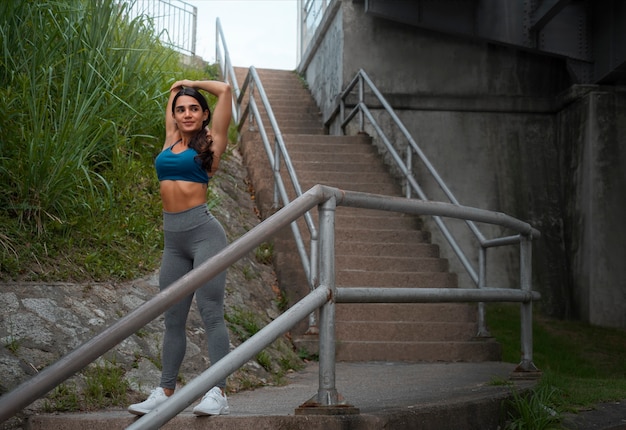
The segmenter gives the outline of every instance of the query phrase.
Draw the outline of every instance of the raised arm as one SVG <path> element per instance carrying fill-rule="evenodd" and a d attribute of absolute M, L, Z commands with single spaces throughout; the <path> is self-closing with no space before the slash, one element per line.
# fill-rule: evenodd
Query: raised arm
<path fill-rule="evenodd" d="M 179 83 L 183 81 L 179 81 L 170 87 L 170 92 L 168 102 L 165 111 L 165 140 L 163 150 L 170 146 L 174 143 L 181 138 L 180 133 L 176 124 L 174 118 L 172 111 L 172 107 L 173 101 L 175 96 L 182 87 L 183 86 Z"/>
<path fill-rule="evenodd" d="M 208 92 L 217 97 L 217 101 L 212 113 L 210 131 L 213 141 L 211 148 L 214 154 L 212 168 L 208 176 L 213 176 L 216 172 L 218 168 L 221 156 L 225 152 L 228 142 L 228 131 L 231 120 L 232 113 L 232 94 L 230 85 L 224 82 L 208 80 L 209 81 L 193 81 L 191 86 Z"/>

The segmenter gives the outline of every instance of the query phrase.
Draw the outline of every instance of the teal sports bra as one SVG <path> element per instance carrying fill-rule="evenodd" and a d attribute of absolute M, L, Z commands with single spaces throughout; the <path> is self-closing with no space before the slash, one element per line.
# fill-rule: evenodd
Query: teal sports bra
<path fill-rule="evenodd" d="M 159 181 L 168 180 L 178 180 L 208 184 L 210 178 L 207 173 L 202 167 L 200 161 L 195 157 L 199 154 L 193 149 L 189 148 L 180 153 L 173 153 L 172 148 L 181 141 L 179 140 L 168 148 L 159 153 L 155 160 L 155 165 L 157 176 Z"/>

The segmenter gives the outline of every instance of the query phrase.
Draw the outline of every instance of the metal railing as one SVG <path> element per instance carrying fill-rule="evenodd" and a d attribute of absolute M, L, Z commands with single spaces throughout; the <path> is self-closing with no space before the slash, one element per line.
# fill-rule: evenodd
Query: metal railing
<path fill-rule="evenodd" d="M 395 113 L 392 108 L 364 71 L 360 70 L 356 76 L 341 94 L 339 106 L 342 130 L 358 113 L 359 117 L 359 131 L 364 131 L 364 115 L 368 118 L 383 141 L 390 154 L 402 171 L 406 180 L 406 197 L 411 199 L 412 189 L 424 202 L 429 200 L 411 172 L 413 151 L 425 165 L 452 204 L 460 207 L 460 204 Z M 275 207 L 289 204 L 289 199 L 280 169 L 282 159 L 286 167 L 290 183 L 297 198 L 303 194 L 270 104 L 254 66 L 250 68 L 241 90 L 237 86 L 236 77 L 227 53 L 226 43 L 218 18 L 216 26 L 221 37 L 216 46 L 216 53 L 224 52 L 224 56 L 216 55 L 223 60 L 222 74 L 231 78 L 237 93 L 236 107 L 238 130 L 242 129 L 248 114 L 251 129 L 255 121 L 273 172 L 275 189 L 274 198 Z M 527 240 L 522 234 L 490 239 L 485 238 L 471 218 L 464 220 L 479 242 L 479 271 L 477 272 L 440 216 L 432 213 L 433 219 L 468 273 L 480 290 L 487 291 L 486 279 L 487 259 L 486 250 L 491 247 L 520 244 L 541 236 L 538 230 L 532 229 Z M 406 164 L 401 158 L 371 113 L 365 102 L 364 91 L 364 82 L 368 85 L 371 91 L 389 114 L 409 142 Z M 305 213 L 306 225 L 309 231 L 311 252 L 307 255 L 305 245 L 297 223 L 293 222 L 291 226 L 302 263 L 311 290 L 317 287 L 317 262 L 318 234 L 310 214 Z M 520 285 L 531 284 L 531 248 L 520 254 Z M 271 124 L 271 129 L 275 136 L 274 150 L 270 143 L 256 102 L 255 87 Z M 484 302 L 478 301 L 478 336 L 490 337 L 486 324 Z M 358 83 L 359 91 L 358 102 L 349 114 L 345 114 L 346 100 Z M 532 308 L 523 308 L 521 313 L 522 327 L 528 327 L 532 318 Z M 518 367 L 519 371 L 532 371 L 537 370 L 532 360 L 523 359 Z M 310 314 L 309 319 L 309 333 L 317 332 L 315 314 Z M 245 112 L 240 112 L 247 90 L 249 97 Z M 532 333 L 526 333 L 524 337 L 530 337 Z"/>
<path fill-rule="evenodd" d="M 384 146 L 404 175 L 405 183 L 406 197 L 410 199 L 413 193 L 423 200 L 430 200 L 415 178 L 412 171 L 414 153 L 418 157 L 452 204 L 460 204 L 389 104 L 368 76 L 362 69 L 357 74 L 341 94 L 338 108 L 342 130 L 358 115 L 359 121 L 359 131 L 364 131 L 364 117 L 368 119 L 383 142 Z M 283 160 L 291 186 L 297 197 L 303 194 L 269 101 L 254 67 L 250 67 L 241 91 L 238 86 L 236 77 L 229 58 L 225 39 L 218 19 L 216 24 L 217 32 L 220 37 L 216 39 L 216 58 L 220 59 L 222 73 L 235 89 L 237 99 L 233 111 L 240 131 L 249 115 L 249 122 L 251 129 L 256 123 L 273 172 L 275 192 L 274 197 L 274 207 L 289 204 L 289 199 L 280 169 Z M 518 244 L 522 238 L 518 236 L 510 236 L 487 239 L 472 220 L 464 220 L 479 244 L 478 253 L 478 271 L 474 267 L 448 227 L 439 215 L 432 218 L 473 282 L 478 288 L 487 289 L 487 248 Z M 365 84 L 384 109 L 409 143 L 405 161 L 398 153 L 381 127 L 372 114 L 365 99 Z M 310 289 L 315 288 L 317 276 L 316 269 L 316 252 L 318 236 L 310 214 L 306 214 L 305 218 L 310 237 L 311 252 L 307 254 L 306 247 L 297 223 L 291 225 L 296 244 Z M 479 301 L 478 306 L 477 337 L 491 337 L 486 323 L 485 304 Z M 256 100 L 255 87 L 261 103 L 267 114 L 275 140 L 273 149 L 266 132 Z M 346 114 L 346 106 L 354 88 L 358 88 L 358 97 L 351 111 Z M 315 314 L 309 317 L 309 333 L 317 333 Z M 240 112 L 247 91 L 249 95 L 249 102 L 244 113 Z M 538 238 L 540 232 L 534 231 Z"/>
<path fill-rule="evenodd" d="M 329 6 L 331 2 L 336 0 L 298 0 L 298 54 L 299 52 L 298 58 L 306 51 L 313 38 L 316 31 L 320 25 L 324 16 L 326 10 Z"/>
<path fill-rule="evenodd" d="M 361 69 L 340 95 L 339 110 L 339 119 L 342 130 L 358 115 L 358 127 L 360 132 L 364 132 L 365 117 L 374 129 L 391 158 L 404 176 L 406 197 L 410 198 L 414 194 L 423 200 L 430 200 L 415 178 L 413 171 L 413 160 L 416 155 L 450 203 L 460 205 L 457 199 L 396 114 L 394 110 L 368 76 L 365 71 Z M 487 239 L 472 220 L 465 220 L 466 225 L 479 244 L 478 253 L 478 270 L 474 267 L 442 218 L 438 216 L 432 216 L 433 220 L 447 242 L 474 284 L 481 289 L 487 288 L 486 276 L 487 272 L 487 248 L 518 244 L 521 240 L 521 236 L 511 236 Z M 380 105 L 408 143 L 406 149 L 406 153 L 404 159 L 398 152 L 381 126 L 372 113 L 367 103 Z M 484 303 L 478 303 L 478 336 L 490 336 L 486 323 Z M 351 95 L 356 88 L 358 93 L 355 98 Z M 346 106 L 353 106 L 350 111 L 346 113 Z M 366 86 L 370 93 L 366 94 Z M 333 119 L 336 112 L 331 115 Z"/>
<path fill-rule="evenodd" d="M 216 57 L 219 61 L 221 73 L 234 89 L 233 117 L 240 132 L 247 120 L 250 130 L 258 130 L 272 170 L 274 181 L 274 209 L 287 205 L 291 201 L 288 192 L 288 186 L 297 198 L 303 194 L 297 175 L 286 148 L 281 132 L 269 101 L 254 65 L 250 67 L 242 85 L 240 89 L 229 55 L 219 17 L 216 21 Z M 317 282 L 317 260 L 318 232 L 310 213 L 305 213 L 304 218 L 306 227 L 310 238 L 308 250 L 300 228 L 296 222 L 290 225 L 310 290 L 314 289 Z M 273 144 L 269 138 L 264 124 L 260 106 L 263 109 L 269 121 L 274 138 Z M 312 313 L 309 317 L 309 333 L 317 333 L 316 315 Z M 281 171 L 281 164 L 285 166 L 288 182 L 284 181 Z M 241 113 L 241 106 L 247 101 L 245 110 Z M 256 103 L 258 97 L 260 105 Z"/>
<path fill-rule="evenodd" d="M 156 32 L 162 42 L 176 50 L 189 55 L 195 55 L 196 49 L 197 9 L 196 7 L 182 0 L 118 0 L 122 3 L 126 3 L 128 9 L 127 14 L 130 19 L 140 16 L 144 16 L 148 17 Z"/>
<path fill-rule="evenodd" d="M 431 202 L 348 191 L 326 186 L 316 185 L 228 246 L 223 250 L 84 344 L 0 398 L 0 422 L 5 420 L 64 381 L 160 315 L 168 308 L 235 263 L 280 230 L 317 207 L 319 211 L 320 249 L 320 281 L 312 292 L 192 381 L 188 383 L 161 405 L 129 426 L 131 430 L 159 428 L 204 394 L 208 389 L 243 365 L 313 311 L 320 308 L 319 363 L 319 387 L 307 406 L 332 406 L 345 405 L 335 386 L 335 303 L 418 302 L 468 302 L 481 301 L 520 302 L 522 307 L 521 346 L 523 359 L 518 369 L 522 370 L 532 368 L 532 301 L 541 297 L 531 288 L 531 239 L 538 233 L 530 225 L 505 214 L 445 203 Z M 522 270 L 519 290 L 505 289 L 378 288 L 374 287 L 338 288 L 335 283 L 335 208 L 342 205 L 347 207 L 393 211 L 417 215 L 442 216 L 493 224 L 513 230 L 519 234 Z"/>

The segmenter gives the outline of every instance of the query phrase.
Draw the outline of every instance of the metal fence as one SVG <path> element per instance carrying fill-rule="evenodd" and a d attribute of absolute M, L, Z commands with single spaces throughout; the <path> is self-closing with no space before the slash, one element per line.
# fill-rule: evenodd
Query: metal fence
<path fill-rule="evenodd" d="M 305 52 L 313 37 L 317 29 L 320 25 L 326 9 L 333 0 L 299 0 L 298 5 L 298 37 L 299 41 L 298 46 L 298 59 Z"/>
<path fill-rule="evenodd" d="M 194 56 L 196 52 L 197 8 L 190 4 L 180 0 L 121 0 L 128 6 L 128 15 L 130 19 L 140 16 L 146 16 L 162 42 L 176 50 L 186 54 Z"/>

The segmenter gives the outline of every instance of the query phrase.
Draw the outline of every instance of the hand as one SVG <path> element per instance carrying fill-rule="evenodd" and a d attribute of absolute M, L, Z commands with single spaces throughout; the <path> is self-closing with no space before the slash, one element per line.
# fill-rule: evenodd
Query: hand
<path fill-rule="evenodd" d="M 193 87 L 194 85 L 194 81 L 186 79 L 185 80 L 181 80 L 177 81 L 171 86 L 170 91 L 178 91 L 183 87 Z"/>

